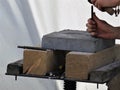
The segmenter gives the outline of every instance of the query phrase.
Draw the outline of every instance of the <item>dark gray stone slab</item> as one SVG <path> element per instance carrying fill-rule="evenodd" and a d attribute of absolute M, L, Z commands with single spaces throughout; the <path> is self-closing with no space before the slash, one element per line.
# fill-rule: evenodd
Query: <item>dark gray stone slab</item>
<path fill-rule="evenodd" d="M 92 71 L 90 74 L 90 81 L 99 82 L 105 82 L 110 80 L 119 73 L 120 73 L 120 60 L 118 61 L 117 61 L 102 67 Z"/>
<path fill-rule="evenodd" d="M 14 62 L 7 65 L 7 74 L 14 75 L 18 75 L 23 73 L 23 60 L 19 60 L 19 61 Z"/>
<path fill-rule="evenodd" d="M 42 48 L 52 49 L 63 50 L 74 51 L 89 52 L 96 52 L 101 50 L 115 45 L 115 40 L 111 40 L 96 38 L 92 37 L 87 31 L 69 30 L 65 30 L 58 32 L 54 32 L 43 36 L 42 41 Z"/>

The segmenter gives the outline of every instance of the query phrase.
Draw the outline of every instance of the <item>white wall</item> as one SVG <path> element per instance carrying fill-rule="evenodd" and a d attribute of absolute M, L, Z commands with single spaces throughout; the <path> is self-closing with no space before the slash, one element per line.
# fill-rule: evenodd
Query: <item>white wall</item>
<path fill-rule="evenodd" d="M 29 15 L 29 19 L 30 21 L 28 23 L 28 19 L 25 18 L 25 13 L 21 11 L 20 5 L 22 2 L 18 2 L 22 0 L 15 0 L 0 0 L 0 90 L 57 90 L 56 84 L 55 81 L 45 80 L 44 80 L 33 78 L 18 77 L 18 81 L 15 81 L 13 76 L 7 76 L 5 75 L 8 62 L 9 63 L 23 58 L 23 50 L 16 47 L 19 45 L 36 45 L 40 44 L 40 39 L 37 35 L 37 32 L 35 35 L 37 36 L 31 36 L 35 34 L 33 32 L 37 29 L 33 28 L 33 24 L 31 25 L 29 24 L 33 23 Z M 30 26 L 32 27 L 31 30 L 31 34 L 30 31 Z M 27 5 L 25 5 L 26 6 L 27 8 Z M 26 19 L 27 21 L 24 20 Z M 19 5 L 17 4 L 19 3 Z M 25 10 L 27 9 L 23 9 Z M 26 24 L 27 22 L 27 26 Z"/>

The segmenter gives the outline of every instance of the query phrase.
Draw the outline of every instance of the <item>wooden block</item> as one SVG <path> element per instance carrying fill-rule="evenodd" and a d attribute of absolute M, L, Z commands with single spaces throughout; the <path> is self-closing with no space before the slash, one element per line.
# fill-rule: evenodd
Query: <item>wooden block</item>
<path fill-rule="evenodd" d="M 117 56 L 115 54 L 116 50 L 120 50 L 120 46 L 114 45 L 116 46 L 106 49 L 105 49 L 96 53 L 91 53 L 75 52 L 71 52 L 67 54 L 66 59 L 66 65 L 65 76 L 68 78 L 73 78 L 82 80 L 86 80 L 87 79 L 88 81 L 89 74 L 91 71 L 95 69 L 110 63 L 114 61 L 114 59 L 115 61 Z"/>
<path fill-rule="evenodd" d="M 104 66 L 92 71 L 90 74 L 90 81 L 99 82 L 107 82 L 108 81 L 119 73 L 120 73 L 120 60 L 119 60 L 117 61 L 116 61 L 110 64 Z"/>
<path fill-rule="evenodd" d="M 14 62 L 7 65 L 7 74 L 14 75 L 18 75 L 23 73 L 23 60 L 19 60 L 19 61 Z"/>
<path fill-rule="evenodd" d="M 24 59 L 23 68 L 23 72 L 27 74 L 40 75 L 44 75 L 48 72 L 53 71 L 56 67 L 56 59 L 55 61 L 53 51 L 49 50 L 45 51 L 41 50 L 24 50 Z"/>

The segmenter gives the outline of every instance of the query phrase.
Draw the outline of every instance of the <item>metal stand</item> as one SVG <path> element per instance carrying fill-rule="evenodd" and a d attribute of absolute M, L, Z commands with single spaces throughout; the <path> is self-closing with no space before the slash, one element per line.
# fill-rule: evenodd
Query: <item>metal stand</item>
<path fill-rule="evenodd" d="M 72 81 L 64 80 L 64 90 L 76 90 L 76 81 Z"/>

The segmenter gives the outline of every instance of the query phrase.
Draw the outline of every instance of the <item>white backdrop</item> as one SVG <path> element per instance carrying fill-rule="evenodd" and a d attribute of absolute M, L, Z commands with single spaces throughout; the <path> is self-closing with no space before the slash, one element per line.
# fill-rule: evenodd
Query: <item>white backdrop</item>
<path fill-rule="evenodd" d="M 41 39 L 43 35 L 54 31 L 59 31 L 64 29 L 85 30 L 86 30 L 86 23 L 88 18 L 90 18 L 90 4 L 86 1 L 88 0 L 0 0 L 0 56 L 0 89 L 3 90 L 58 90 L 58 88 L 61 90 L 63 89 L 61 80 L 56 82 L 52 80 L 45 80 L 33 78 L 26 78 L 20 77 L 19 76 L 18 81 L 14 81 L 14 77 L 4 75 L 6 71 L 7 64 L 22 58 L 23 50 L 17 48 L 18 45 L 29 45 L 40 46 L 41 44 Z M 119 17 L 111 16 L 105 13 L 103 13 L 95 9 L 96 14 L 102 19 L 104 19 L 111 24 L 118 26 L 120 22 L 119 21 Z M 78 83 L 78 85 L 77 89 L 80 90 L 97 90 L 96 86 L 96 84 L 80 83 Z M 106 90 L 107 87 L 104 85 L 100 85 L 100 87 L 98 90 Z"/>

